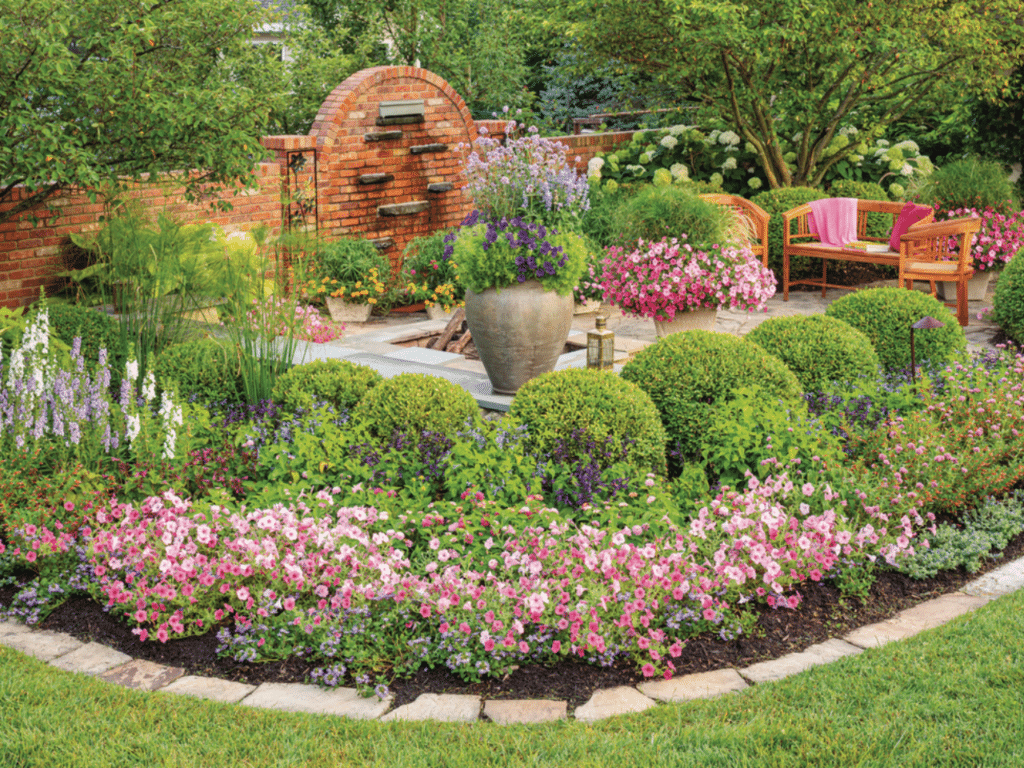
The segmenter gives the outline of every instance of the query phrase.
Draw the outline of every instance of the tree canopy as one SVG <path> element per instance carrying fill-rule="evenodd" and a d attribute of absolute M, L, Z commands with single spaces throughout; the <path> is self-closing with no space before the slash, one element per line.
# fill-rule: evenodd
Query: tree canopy
<path fill-rule="evenodd" d="M 93 190 L 140 179 L 147 174 L 178 172 L 172 176 L 190 199 L 198 199 L 218 187 L 248 182 L 263 151 L 258 143 L 273 95 L 246 88 L 234 78 L 240 63 L 254 55 L 251 36 L 263 13 L 258 4 L 231 0 L 0 0 L 0 27 L 4 43 L 0 48 L 0 203 L 12 201 L 20 184 L 28 192 L 26 199 L 0 215 L 0 223 L 42 205 L 48 198 L 71 188 Z"/>
<path fill-rule="evenodd" d="M 755 3 L 720 0 L 553 0 L 545 22 L 559 29 L 596 57 L 621 59 L 642 66 L 711 108 L 757 151 L 771 186 L 818 185 L 829 168 L 857 150 L 843 128 L 858 127 L 880 137 L 885 128 L 910 110 L 940 110 L 967 92 L 989 97 L 1006 88 L 1011 69 L 1024 55 L 1022 0 L 872 0 L 763 0 Z"/>

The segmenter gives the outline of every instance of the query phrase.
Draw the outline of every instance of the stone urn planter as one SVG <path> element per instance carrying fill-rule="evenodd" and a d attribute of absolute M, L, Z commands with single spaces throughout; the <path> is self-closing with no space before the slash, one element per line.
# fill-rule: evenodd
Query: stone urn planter
<path fill-rule="evenodd" d="M 325 301 L 332 321 L 337 322 L 356 322 L 363 323 L 369 320 L 372 310 L 372 305 L 368 304 L 354 304 L 335 297 L 326 297 Z"/>
<path fill-rule="evenodd" d="M 700 330 L 713 331 L 717 318 L 718 310 L 714 308 L 702 308 L 694 310 L 678 312 L 672 321 L 665 321 L 655 320 L 656 334 L 659 339 L 675 333 L 693 330 Z"/>
<path fill-rule="evenodd" d="M 529 280 L 523 283 L 499 289 L 489 288 L 479 293 L 467 291 L 465 298 L 466 319 L 475 345 L 496 394 L 513 394 L 527 381 L 543 373 L 553 370 L 571 329 L 574 302 L 571 294 L 564 296 L 545 290 L 538 280 Z"/>
<path fill-rule="evenodd" d="M 968 301 L 983 301 L 986 296 L 990 282 L 996 272 L 993 270 L 975 271 L 973 276 L 968 280 Z M 936 291 L 938 298 L 950 301 L 956 301 L 956 282 L 941 281 L 936 283 Z"/>
<path fill-rule="evenodd" d="M 425 307 L 427 316 L 429 320 L 442 321 L 447 321 L 451 319 L 454 314 L 455 310 L 445 311 L 441 305 L 435 304 Z"/>

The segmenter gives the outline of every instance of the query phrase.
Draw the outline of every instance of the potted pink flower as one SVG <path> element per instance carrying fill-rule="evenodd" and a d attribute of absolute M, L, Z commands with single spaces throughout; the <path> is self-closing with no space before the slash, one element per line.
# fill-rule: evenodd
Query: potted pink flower
<path fill-rule="evenodd" d="M 973 237 L 971 247 L 972 264 L 975 274 L 968 283 L 968 299 L 972 301 L 984 300 L 992 274 L 998 274 L 1016 253 L 1024 247 L 1024 211 L 1007 214 L 1000 213 L 989 206 L 981 211 L 973 207 L 963 207 L 943 211 L 937 207 L 935 219 L 940 220 L 968 217 L 981 218 L 981 228 Z M 955 298 L 956 283 L 938 283 L 939 294 L 944 297 Z M 950 244 L 951 252 L 957 248 L 954 237 Z"/>
<path fill-rule="evenodd" d="M 603 291 L 605 301 L 616 304 L 624 313 L 655 320 L 659 337 L 691 328 L 713 329 L 718 309 L 755 311 L 764 309 L 769 298 L 774 295 L 777 282 L 772 271 L 764 267 L 747 246 L 713 244 L 696 246 L 687 243 L 685 234 L 680 238 L 666 238 L 656 242 L 639 241 L 635 249 L 609 247 L 604 263 Z"/>

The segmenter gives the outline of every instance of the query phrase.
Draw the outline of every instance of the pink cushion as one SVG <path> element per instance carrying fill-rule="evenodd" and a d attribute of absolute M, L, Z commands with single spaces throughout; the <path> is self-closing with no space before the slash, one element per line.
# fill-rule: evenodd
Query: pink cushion
<path fill-rule="evenodd" d="M 932 213 L 932 208 L 908 202 L 903 206 L 893 227 L 889 243 L 889 246 L 892 251 L 899 251 L 900 239 L 912 225 L 922 220 Z"/>

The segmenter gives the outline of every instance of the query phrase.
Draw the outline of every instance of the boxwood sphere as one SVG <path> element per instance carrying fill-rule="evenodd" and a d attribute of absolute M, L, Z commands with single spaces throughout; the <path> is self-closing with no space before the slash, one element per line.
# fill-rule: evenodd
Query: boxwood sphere
<path fill-rule="evenodd" d="M 561 440 L 568 447 L 576 430 L 582 430 L 588 437 L 602 443 L 610 437 L 612 453 L 618 454 L 623 445 L 627 445 L 626 461 L 640 471 L 664 474 L 666 467 L 665 449 L 666 435 L 656 407 L 649 396 L 636 385 L 610 372 L 591 369 L 568 369 L 547 373 L 530 380 L 516 394 L 510 409 L 510 416 L 529 428 L 525 444 L 526 450 L 542 455 L 550 453 Z"/>
<path fill-rule="evenodd" d="M 844 321 L 823 314 L 770 318 L 746 335 L 747 340 L 757 344 L 784 362 L 796 376 L 806 392 L 824 391 L 832 381 L 851 381 L 861 376 L 874 377 L 878 372 L 879 359 L 871 342 L 866 335 Z"/>
<path fill-rule="evenodd" d="M 211 338 L 203 338 L 172 345 L 161 352 L 156 359 L 153 370 L 159 386 L 168 387 L 172 382 L 176 384 L 179 395 L 184 398 L 194 397 L 202 403 L 222 401 L 237 402 L 241 399 L 242 384 L 241 371 L 237 351 L 234 346 Z"/>
<path fill-rule="evenodd" d="M 414 433 L 429 431 L 451 436 L 463 429 L 466 421 L 479 419 L 479 409 L 475 400 L 465 389 L 443 378 L 423 374 L 403 373 L 382 382 L 368 390 L 352 411 L 352 423 L 365 428 L 372 438 L 389 440 L 395 432 Z"/>
<path fill-rule="evenodd" d="M 114 318 L 89 307 L 78 305 L 50 303 L 47 307 L 48 320 L 52 331 L 57 338 L 71 346 L 75 337 L 81 338 L 81 356 L 86 365 L 91 368 L 97 366 L 100 349 L 106 349 L 108 362 L 115 377 L 122 373 L 127 356 L 127 347 L 122 337 L 118 321 Z"/>
<path fill-rule="evenodd" d="M 293 412 L 298 409 L 310 409 L 316 401 L 329 402 L 336 410 L 350 411 L 370 389 L 376 386 L 384 380 L 378 372 L 367 366 L 362 366 L 346 360 L 328 359 L 314 361 L 293 367 L 278 378 L 272 393 L 273 400 L 285 410 Z"/>
<path fill-rule="evenodd" d="M 860 290 L 842 297 L 829 305 L 825 315 L 845 321 L 865 334 L 870 340 L 875 349 L 881 364 L 887 371 L 896 372 L 909 369 L 911 364 L 910 345 L 910 326 L 929 315 L 942 322 L 943 328 L 923 330 L 915 334 L 916 357 L 918 366 L 927 361 L 934 365 L 944 365 L 966 349 L 966 336 L 951 311 L 935 298 L 919 291 L 896 287 L 884 287 Z"/>
<path fill-rule="evenodd" d="M 1007 336 L 1018 343 L 1024 343 L 1024 248 L 1011 259 L 998 278 L 993 297 L 993 306 L 994 318 Z"/>
<path fill-rule="evenodd" d="M 752 342 L 726 334 L 696 330 L 671 335 L 644 349 L 623 368 L 622 378 L 635 384 L 649 394 L 660 414 L 670 446 L 679 450 L 681 461 L 696 461 L 699 457 L 700 437 L 716 404 L 730 400 L 738 387 L 759 388 L 767 399 L 796 399 L 803 393 L 799 381 L 783 362 Z"/>

